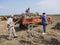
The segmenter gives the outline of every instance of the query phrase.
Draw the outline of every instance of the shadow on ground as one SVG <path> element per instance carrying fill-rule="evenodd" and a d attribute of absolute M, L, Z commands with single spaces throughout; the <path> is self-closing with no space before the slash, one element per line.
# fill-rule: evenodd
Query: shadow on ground
<path fill-rule="evenodd" d="M 60 30 L 60 22 L 56 22 L 58 23 L 53 27 L 51 28 L 55 30 L 57 30 L 55 29 Z"/>
<path fill-rule="evenodd" d="M 28 30 L 27 27 L 23 26 L 22 26 L 20 27 L 15 27 L 16 32 L 21 31 L 22 31 L 25 30 L 23 31 Z"/>
<path fill-rule="evenodd" d="M 8 35 L 0 35 L 0 39 L 7 39 Z"/>
<path fill-rule="evenodd" d="M 48 45 L 48 44 L 53 45 L 60 45 L 60 43 L 57 39 L 53 38 L 49 39 L 51 40 L 44 40 L 46 39 L 42 40 L 42 42 L 43 44 Z"/>

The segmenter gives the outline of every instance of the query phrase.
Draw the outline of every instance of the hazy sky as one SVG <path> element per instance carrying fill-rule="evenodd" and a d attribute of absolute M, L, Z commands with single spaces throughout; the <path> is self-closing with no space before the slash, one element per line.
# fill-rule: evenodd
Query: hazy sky
<path fill-rule="evenodd" d="M 38 13 L 46 12 L 48 14 L 60 14 L 60 0 L 0 0 L 0 15 L 13 14 L 22 14 L 20 13 L 25 12 L 25 11 L 29 6 L 31 8 L 31 12 L 40 12 Z"/>

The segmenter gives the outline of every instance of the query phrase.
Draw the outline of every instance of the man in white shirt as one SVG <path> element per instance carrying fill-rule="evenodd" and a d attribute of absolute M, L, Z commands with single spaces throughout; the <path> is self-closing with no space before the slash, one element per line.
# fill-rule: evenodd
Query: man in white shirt
<path fill-rule="evenodd" d="M 12 33 L 14 36 L 14 38 L 18 38 L 17 37 L 14 26 L 13 21 L 13 15 L 12 15 L 8 18 L 7 23 L 7 25 L 9 33 L 9 36 L 7 38 L 9 41 L 12 37 Z"/>

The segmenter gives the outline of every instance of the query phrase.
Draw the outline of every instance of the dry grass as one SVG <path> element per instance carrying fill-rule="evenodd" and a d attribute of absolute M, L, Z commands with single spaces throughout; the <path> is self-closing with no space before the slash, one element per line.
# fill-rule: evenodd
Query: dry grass
<path fill-rule="evenodd" d="M 18 36 L 18 38 L 14 39 L 13 37 L 12 40 L 7 40 L 6 37 L 8 34 L 7 26 L 6 21 L 0 21 L 0 44 L 3 45 L 3 44 L 6 45 L 23 45 L 19 43 L 21 42 L 19 42 L 21 37 L 25 35 L 26 34 L 26 30 L 22 30 L 16 29 L 19 31 L 16 32 Z M 47 35 L 46 33 L 45 38 L 48 37 L 46 38 L 52 37 L 58 39 L 60 42 L 59 36 L 60 38 L 60 31 L 58 30 L 50 29 L 55 26 L 58 21 L 59 23 L 60 17 L 60 16 L 53 16 L 54 22 L 53 24 L 49 24 L 47 27 Z M 41 34 L 43 31 L 42 26 L 40 24 L 39 26 L 32 29 L 33 30 L 34 30 L 39 32 L 39 30 Z M 18 26 L 17 24 L 15 27 Z M 42 44 L 41 43 L 41 45 L 42 45 Z"/>

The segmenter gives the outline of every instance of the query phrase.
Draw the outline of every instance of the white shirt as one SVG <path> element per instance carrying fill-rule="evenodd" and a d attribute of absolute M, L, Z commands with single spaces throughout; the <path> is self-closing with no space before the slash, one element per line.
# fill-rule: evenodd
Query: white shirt
<path fill-rule="evenodd" d="M 8 18 L 7 23 L 8 24 L 11 26 L 13 26 L 13 19 L 12 18 Z"/>

